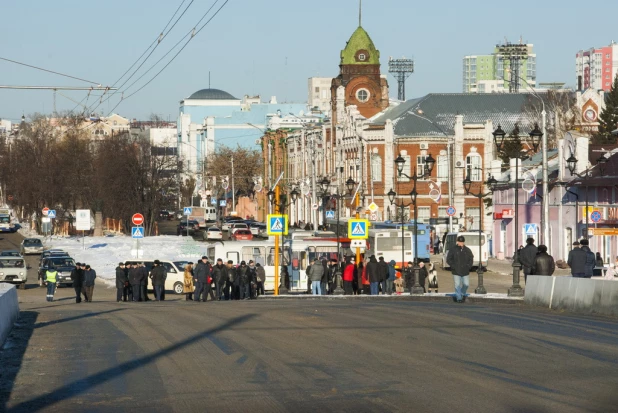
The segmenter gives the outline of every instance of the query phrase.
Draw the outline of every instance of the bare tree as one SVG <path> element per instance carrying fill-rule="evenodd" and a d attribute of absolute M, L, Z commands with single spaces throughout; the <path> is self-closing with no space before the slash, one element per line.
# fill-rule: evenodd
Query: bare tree
<path fill-rule="evenodd" d="M 573 130 L 581 116 L 581 109 L 576 106 L 576 97 L 571 91 L 565 90 L 551 90 L 539 95 L 545 104 L 546 116 L 547 121 L 546 128 L 548 143 L 549 148 L 556 148 L 558 139 L 562 138 L 568 130 Z M 543 106 L 539 100 L 534 95 L 530 95 L 529 99 L 523 108 L 524 118 L 523 124 L 527 124 L 534 125 L 536 122 L 541 128 L 542 110 Z M 526 141 L 527 137 L 522 140 Z"/>

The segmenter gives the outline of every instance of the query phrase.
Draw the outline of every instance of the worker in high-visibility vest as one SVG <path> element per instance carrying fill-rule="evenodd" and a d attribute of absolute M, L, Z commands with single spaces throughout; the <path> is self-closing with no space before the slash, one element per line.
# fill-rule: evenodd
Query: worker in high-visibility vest
<path fill-rule="evenodd" d="M 46 277 L 45 277 L 47 285 L 47 300 L 48 302 L 52 302 L 54 297 L 56 287 L 57 275 L 57 271 L 52 267 L 50 267 L 46 272 Z"/>

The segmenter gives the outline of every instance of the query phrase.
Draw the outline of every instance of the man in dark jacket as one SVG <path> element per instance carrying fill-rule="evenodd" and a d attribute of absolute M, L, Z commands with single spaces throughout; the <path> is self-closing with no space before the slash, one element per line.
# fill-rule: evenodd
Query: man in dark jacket
<path fill-rule="evenodd" d="M 76 303 L 81 303 L 82 299 L 81 298 L 82 289 L 83 285 L 83 272 L 81 269 L 81 263 L 76 263 L 76 267 L 72 271 L 70 276 L 72 281 L 76 296 Z"/>
<path fill-rule="evenodd" d="M 264 267 L 259 264 L 261 263 L 256 263 L 256 290 L 257 296 L 266 294 L 264 292 L 264 285 L 266 276 L 265 275 L 265 271 Z"/>
<path fill-rule="evenodd" d="M 117 298 L 117 302 L 127 301 L 128 289 L 127 290 L 128 279 L 127 275 L 125 271 L 125 264 L 121 261 L 118 266 L 115 270 L 116 272 L 116 280 Z"/>
<path fill-rule="evenodd" d="M 158 259 L 154 261 L 154 266 L 150 273 L 150 277 L 152 281 L 153 289 L 154 287 L 155 297 L 156 301 L 161 301 L 162 297 L 162 293 L 165 287 L 165 283 L 167 276 L 167 272 Z"/>
<path fill-rule="evenodd" d="M 378 262 L 375 257 L 375 255 L 372 255 L 367 265 L 367 269 L 366 271 L 368 279 L 370 283 L 370 291 L 371 295 L 378 295 L 379 289 L 380 275 L 380 271 L 379 267 Z"/>
<path fill-rule="evenodd" d="M 207 301 L 206 285 L 208 281 L 212 274 L 212 269 L 208 261 L 208 257 L 203 256 L 200 262 L 195 266 L 194 273 L 194 285 L 195 283 L 194 301 L 198 302 L 201 300 L 202 292 L 204 297 L 203 302 Z"/>
<path fill-rule="evenodd" d="M 95 286 L 96 271 L 90 267 L 91 266 L 86 264 L 84 274 L 84 280 L 83 285 L 86 295 L 86 302 L 92 302 L 94 286 Z"/>
<path fill-rule="evenodd" d="M 332 259 L 331 259 L 328 264 L 327 269 L 327 290 L 328 294 L 332 294 L 334 290 L 335 276 L 336 271 L 337 267 L 336 266 L 336 260 Z"/>
<path fill-rule="evenodd" d="M 538 249 L 534 244 L 534 239 L 529 237 L 526 241 L 526 246 L 520 251 L 519 255 L 519 259 L 523 269 L 524 275 L 525 280 L 527 281 L 527 275 L 531 274 L 535 259 L 537 255 Z"/>
<path fill-rule="evenodd" d="M 389 273 L 388 265 L 385 261 L 383 256 L 382 256 L 380 257 L 379 258 L 378 264 L 379 274 L 379 279 L 382 291 L 382 295 L 385 295 L 387 293 L 386 280 L 388 279 Z"/>
<path fill-rule="evenodd" d="M 133 294 L 133 302 L 137 302 L 141 301 L 141 279 L 142 273 L 140 269 L 136 263 L 132 263 L 129 272 L 129 282 L 130 282 Z"/>
<path fill-rule="evenodd" d="M 213 268 L 213 277 L 215 284 L 215 293 L 217 301 L 220 301 L 222 296 L 225 285 L 225 276 L 227 275 L 226 268 L 223 264 L 223 260 L 219 257 L 216 264 Z"/>
<path fill-rule="evenodd" d="M 224 294 L 226 300 L 235 299 L 234 294 L 234 283 L 236 279 L 236 269 L 233 265 L 233 260 L 228 260 L 226 267 L 226 274 Z"/>
<path fill-rule="evenodd" d="M 569 253 L 567 263 L 571 270 L 572 277 L 579 278 L 585 278 L 586 272 L 586 252 L 579 247 L 581 242 L 575 241 L 573 244 L 573 249 Z"/>
<path fill-rule="evenodd" d="M 585 251 L 586 255 L 585 266 L 585 278 L 591 278 L 594 272 L 594 268 L 596 265 L 596 258 L 594 254 L 589 247 L 589 239 L 582 239 L 580 242 L 581 246 L 581 250 Z"/>
<path fill-rule="evenodd" d="M 237 279 L 239 290 L 239 299 L 241 300 L 250 298 L 250 278 L 249 269 L 247 266 L 245 261 L 241 261 L 240 266 L 237 271 Z"/>
<path fill-rule="evenodd" d="M 148 290 L 148 278 L 149 272 L 144 262 L 141 262 L 138 266 L 138 267 L 140 271 L 140 279 L 141 297 L 142 301 L 150 301 L 150 299 L 147 294 Z"/>
<path fill-rule="evenodd" d="M 414 280 L 413 263 L 412 261 L 409 261 L 406 265 L 403 271 L 403 276 L 405 280 L 405 289 L 409 292 L 411 292 L 411 290 L 414 284 Z"/>
<path fill-rule="evenodd" d="M 460 303 L 464 302 L 467 290 L 469 286 L 469 272 L 473 265 L 473 255 L 470 249 L 465 244 L 465 238 L 462 236 L 458 236 L 456 240 L 456 247 L 449 249 L 447 257 L 447 264 L 451 269 L 454 281 L 455 289 L 455 296 L 453 296 L 453 300 Z"/>
<path fill-rule="evenodd" d="M 531 275 L 541 275 L 550 276 L 554 273 L 555 269 L 555 263 L 553 257 L 547 253 L 547 247 L 544 245 L 538 245 L 538 253 L 535 259 L 532 270 Z"/>

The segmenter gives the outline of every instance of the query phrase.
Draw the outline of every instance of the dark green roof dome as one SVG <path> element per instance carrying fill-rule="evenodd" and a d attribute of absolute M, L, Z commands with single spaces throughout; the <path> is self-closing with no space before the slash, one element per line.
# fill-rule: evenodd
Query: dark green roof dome
<path fill-rule="evenodd" d="M 356 64 L 371 65 L 380 64 L 379 57 L 380 59 L 380 54 L 367 32 L 360 26 L 359 26 L 352 35 L 347 44 L 344 50 L 341 51 L 341 64 L 344 65 Z M 359 59 L 359 52 L 363 50 L 365 59 Z"/>
<path fill-rule="evenodd" d="M 239 100 L 227 92 L 217 89 L 202 89 L 192 94 L 188 99 L 214 100 Z"/>

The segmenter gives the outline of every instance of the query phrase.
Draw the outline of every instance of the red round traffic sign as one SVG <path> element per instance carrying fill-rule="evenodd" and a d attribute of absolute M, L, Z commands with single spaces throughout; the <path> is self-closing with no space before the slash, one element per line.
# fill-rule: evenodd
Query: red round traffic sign
<path fill-rule="evenodd" d="M 137 213 L 132 216 L 132 221 L 134 225 L 142 225 L 144 222 L 144 217 L 141 213 Z"/>
<path fill-rule="evenodd" d="M 47 207 L 46 207 L 42 209 L 42 212 L 44 216 L 47 216 L 49 212 L 49 208 Z"/>

